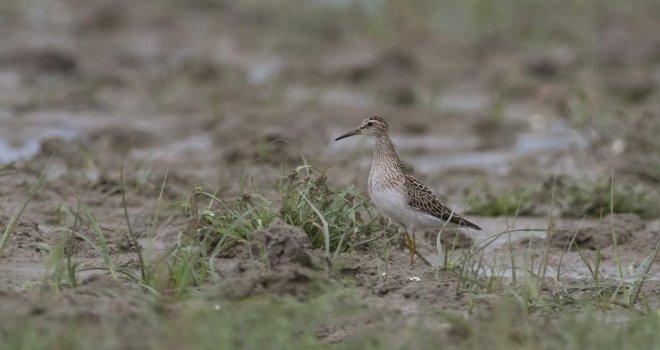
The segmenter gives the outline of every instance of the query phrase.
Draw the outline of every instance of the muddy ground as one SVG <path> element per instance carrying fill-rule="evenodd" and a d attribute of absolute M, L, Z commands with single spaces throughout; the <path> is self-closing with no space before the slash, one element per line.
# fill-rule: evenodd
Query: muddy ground
<path fill-rule="evenodd" d="M 514 21 L 505 26 L 503 13 L 484 18 L 481 29 L 469 30 L 472 16 L 451 25 L 451 14 L 428 19 L 421 1 L 418 8 L 385 1 L 362 6 L 349 1 L 298 2 L 276 5 L 267 2 L 197 1 L 132 2 L 59 0 L 55 1 L 3 1 L 0 12 L 0 165 L 0 226 L 3 230 L 43 173 L 44 180 L 28 204 L 0 256 L 0 314 L 18 319 L 35 318 L 46 324 L 72 319 L 120 323 L 126 317 L 146 323 L 141 304 L 156 302 L 129 281 L 109 277 L 99 252 L 78 237 L 73 248 L 81 286 L 52 293 L 51 248 L 58 244 L 63 229 L 75 226 L 81 202 L 94 214 L 116 265 L 136 269 L 137 263 L 124 212 L 120 171 L 123 164 L 126 207 L 134 233 L 145 243 L 162 187 L 162 198 L 152 250 L 166 252 L 190 223 L 181 203 L 198 186 L 228 201 L 245 193 L 260 193 L 276 202 L 278 175 L 306 162 L 324 170 L 333 187 L 352 185 L 365 192 L 371 147 L 367 139 L 354 138 L 335 143 L 331 140 L 373 114 L 386 118 L 405 164 L 459 213 L 469 209 L 473 191 L 547 188 L 562 178 L 589 179 L 614 175 L 656 194 L 659 179 L 649 166 L 659 154 L 655 131 L 660 130 L 660 47 L 657 3 L 639 1 L 629 7 L 585 5 L 572 14 L 523 12 L 510 16 L 540 20 L 538 33 Z M 395 245 L 385 256 L 383 245 L 346 252 L 329 261 L 299 228 L 276 222 L 256 236 L 267 240 L 268 263 L 255 259 L 248 246 L 214 260 L 219 279 L 194 289 L 200 300 L 241 300 L 267 296 L 292 296 L 301 300 L 327 288 L 350 288 L 367 301 L 370 310 L 407 319 L 432 319 L 431 313 L 442 309 L 466 314 L 489 308 L 500 300 L 498 292 L 473 294 L 462 290 L 455 272 L 422 265 L 409 266 L 404 246 Z M 467 233 L 474 244 L 511 229 L 484 250 L 504 278 L 511 278 L 510 259 L 526 264 L 541 261 L 545 251 L 552 274 L 561 269 L 561 280 L 548 283 L 545 293 L 593 280 L 580 255 L 601 256 L 600 268 L 605 277 L 617 279 L 620 266 L 629 278 L 656 246 L 660 224 L 656 216 L 631 213 L 570 214 L 555 199 L 539 195 L 525 215 L 489 216 L 478 213 L 467 216 L 484 230 Z M 315 337 L 331 344 L 358 337 L 363 330 L 389 329 L 390 323 L 373 325 L 377 317 L 315 327 Z M 656 306 L 660 267 L 653 265 L 642 295 L 645 303 Z M 195 307 L 194 301 L 166 303 L 158 314 L 168 317 Z M 434 263 L 436 234 L 422 235 L 422 250 Z M 429 331 L 453 332 L 445 322 L 424 322 Z M 140 328 L 120 331 L 141 346 Z M 80 234 L 94 238 L 94 228 L 82 224 Z M 585 251 L 565 248 L 574 237 Z M 452 255 L 457 260 L 462 250 L 457 248 Z"/>

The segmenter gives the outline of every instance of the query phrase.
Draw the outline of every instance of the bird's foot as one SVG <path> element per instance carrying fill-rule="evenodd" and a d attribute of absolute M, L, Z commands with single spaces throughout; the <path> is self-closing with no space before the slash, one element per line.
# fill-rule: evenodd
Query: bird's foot
<path fill-rule="evenodd" d="M 422 254 L 418 251 L 415 251 L 415 253 L 419 258 L 422 261 L 428 266 L 432 266 L 432 265 L 428 259 Z"/>

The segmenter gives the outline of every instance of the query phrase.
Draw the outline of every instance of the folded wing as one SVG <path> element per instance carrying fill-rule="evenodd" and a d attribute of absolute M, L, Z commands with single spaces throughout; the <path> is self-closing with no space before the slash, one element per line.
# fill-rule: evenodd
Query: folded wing
<path fill-rule="evenodd" d="M 471 228 L 477 230 L 481 230 L 481 228 L 475 224 L 463 218 L 459 215 L 443 205 L 437 198 L 433 192 L 416 179 L 410 175 L 406 175 L 405 180 L 406 184 L 405 187 L 408 191 L 407 196 L 408 204 L 412 207 L 420 211 L 457 225 L 461 227 Z"/>

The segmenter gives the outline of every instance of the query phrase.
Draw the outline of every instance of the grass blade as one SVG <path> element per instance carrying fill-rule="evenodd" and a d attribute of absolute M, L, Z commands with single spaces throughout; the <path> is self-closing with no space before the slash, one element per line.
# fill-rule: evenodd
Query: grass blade
<path fill-rule="evenodd" d="M 110 252 L 107 243 L 107 241 L 97 220 L 95 217 L 87 207 L 86 205 L 82 204 L 80 208 L 87 219 L 90 223 L 93 230 L 97 237 L 98 241 L 98 245 L 91 245 L 98 250 L 112 276 L 115 278 L 117 277 L 116 273 L 116 269 L 110 255 Z M 85 239 L 89 244 L 92 241 Z"/>
<path fill-rule="evenodd" d="M 38 189 L 40 189 L 44 182 L 46 171 L 48 167 L 48 163 L 42 172 L 39 177 L 36 184 L 30 189 L 27 196 L 18 208 L 14 212 L 8 222 L 0 238 L 0 251 L 2 251 L 8 242 L 10 237 L 14 232 L 20 218 L 27 207 L 30 201 L 32 200 Z"/>

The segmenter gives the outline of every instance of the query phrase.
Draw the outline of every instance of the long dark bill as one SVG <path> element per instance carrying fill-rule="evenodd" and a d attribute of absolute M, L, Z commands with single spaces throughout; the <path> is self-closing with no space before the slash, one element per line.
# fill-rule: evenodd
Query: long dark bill
<path fill-rule="evenodd" d="M 346 133 L 336 138 L 335 141 L 336 141 L 352 136 L 359 134 L 359 131 L 357 129 Z"/>

